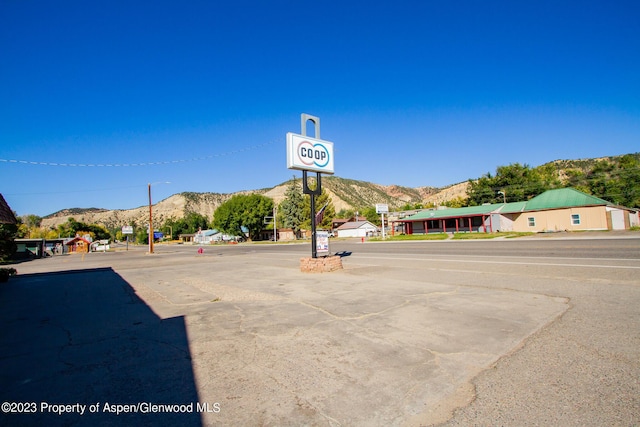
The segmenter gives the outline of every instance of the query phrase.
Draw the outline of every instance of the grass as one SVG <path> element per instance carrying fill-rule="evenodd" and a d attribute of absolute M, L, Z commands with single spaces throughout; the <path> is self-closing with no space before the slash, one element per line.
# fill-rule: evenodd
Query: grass
<path fill-rule="evenodd" d="M 449 235 L 446 233 L 433 233 L 431 234 L 421 234 L 403 235 L 387 236 L 385 241 L 404 241 L 427 240 L 445 240 L 449 238 Z M 372 238 L 367 238 L 368 241 L 382 241 L 382 237 L 374 237 Z"/>
<path fill-rule="evenodd" d="M 498 233 L 455 233 L 453 239 L 456 240 L 467 240 L 488 239 L 499 238 L 497 237 L 506 238 L 513 238 L 532 235 L 535 233 L 529 232 L 500 232 Z"/>

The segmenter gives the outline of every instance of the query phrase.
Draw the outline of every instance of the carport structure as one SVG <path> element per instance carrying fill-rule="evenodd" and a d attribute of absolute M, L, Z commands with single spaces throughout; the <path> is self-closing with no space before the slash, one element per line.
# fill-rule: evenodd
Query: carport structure
<path fill-rule="evenodd" d="M 508 203 L 490 204 L 460 208 L 451 208 L 447 209 L 422 211 L 401 220 L 393 221 L 392 229 L 394 233 L 399 223 L 405 234 L 420 234 L 450 232 L 490 232 L 502 230 L 510 230 L 509 214 L 523 212 L 526 202 Z"/>

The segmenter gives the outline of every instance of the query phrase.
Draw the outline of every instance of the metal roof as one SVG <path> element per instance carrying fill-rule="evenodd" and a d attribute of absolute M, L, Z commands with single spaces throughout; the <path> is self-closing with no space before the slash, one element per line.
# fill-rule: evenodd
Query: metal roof
<path fill-rule="evenodd" d="M 524 211 L 526 207 L 527 203 L 528 202 L 522 201 L 520 202 L 512 202 L 504 204 L 502 208 L 498 212 L 502 214 L 511 213 L 519 213 Z"/>
<path fill-rule="evenodd" d="M 492 204 L 459 208 L 453 208 L 438 210 L 432 210 L 422 211 L 415 214 L 404 219 L 406 221 L 439 219 L 455 217 L 463 217 L 487 215 L 495 211 L 504 204 Z"/>
<path fill-rule="evenodd" d="M 526 203 L 526 211 L 530 211 L 554 209 L 570 207 L 585 206 L 612 205 L 612 203 L 594 196 L 581 192 L 572 188 L 564 188 L 560 189 L 549 190 L 533 198 Z"/>
<path fill-rule="evenodd" d="M 335 230 L 338 230 L 357 229 L 367 225 L 371 228 L 376 228 L 376 226 L 370 222 L 368 221 L 351 221 L 343 224 Z"/>
<path fill-rule="evenodd" d="M 563 208 L 581 206 L 613 205 L 610 202 L 587 194 L 571 188 L 563 188 L 561 189 L 549 190 L 527 201 L 494 204 L 490 204 L 460 208 L 453 208 L 438 210 L 433 210 L 421 211 L 400 221 L 411 221 L 454 218 L 488 215 L 495 213 L 503 214 Z"/>

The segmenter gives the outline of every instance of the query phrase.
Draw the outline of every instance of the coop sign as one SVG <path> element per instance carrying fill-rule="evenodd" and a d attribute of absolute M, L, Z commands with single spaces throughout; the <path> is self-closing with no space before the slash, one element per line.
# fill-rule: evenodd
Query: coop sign
<path fill-rule="evenodd" d="M 287 168 L 292 169 L 321 172 L 327 174 L 334 174 L 333 143 L 328 141 L 308 137 L 291 133 L 287 133 Z"/>

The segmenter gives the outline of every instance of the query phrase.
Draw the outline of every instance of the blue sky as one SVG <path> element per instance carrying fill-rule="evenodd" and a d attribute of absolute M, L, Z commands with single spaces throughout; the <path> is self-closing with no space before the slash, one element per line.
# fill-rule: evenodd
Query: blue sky
<path fill-rule="evenodd" d="M 274 186 L 302 173 L 286 169 L 285 133 L 300 133 L 300 113 L 307 113 L 321 118 L 321 137 L 334 143 L 336 176 L 411 187 L 449 185 L 495 171 L 496 166 L 519 162 L 535 166 L 557 159 L 587 158 L 640 152 L 640 4 L 636 1 L 320 1 L 113 1 L 109 2 L 0 0 L 0 191 L 16 213 L 44 215 L 69 207 L 133 208 L 147 204 L 147 183 L 172 182 L 153 186 L 153 203 L 183 191 L 226 193 Z"/>

